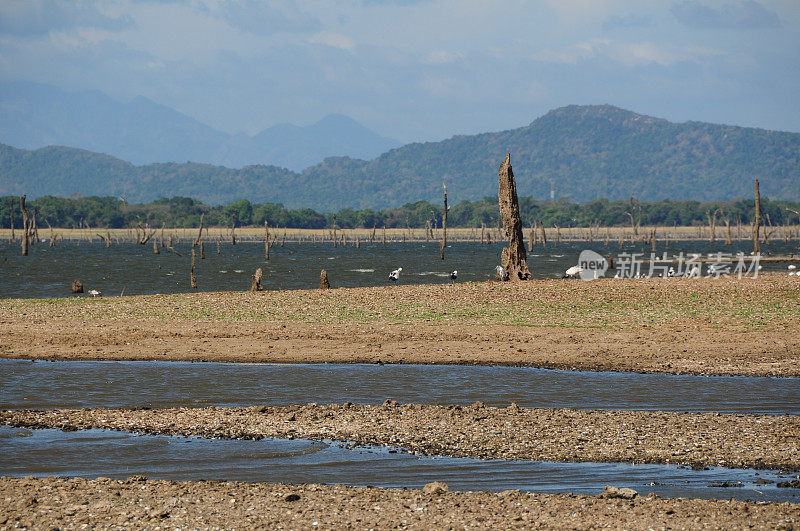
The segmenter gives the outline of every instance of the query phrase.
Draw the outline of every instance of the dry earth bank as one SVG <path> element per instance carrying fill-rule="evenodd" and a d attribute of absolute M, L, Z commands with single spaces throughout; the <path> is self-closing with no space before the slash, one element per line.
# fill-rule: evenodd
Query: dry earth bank
<path fill-rule="evenodd" d="M 800 376 L 800 338 L 796 324 L 800 315 L 800 278 L 774 274 L 752 279 L 661 279 L 633 280 L 496 282 L 263 292 L 220 292 L 104 298 L 77 297 L 60 299 L 0 299 L 0 357 L 60 360 L 73 359 L 233 361 L 248 362 L 358 362 L 492 364 L 527 365 L 548 368 L 735 375 Z"/>

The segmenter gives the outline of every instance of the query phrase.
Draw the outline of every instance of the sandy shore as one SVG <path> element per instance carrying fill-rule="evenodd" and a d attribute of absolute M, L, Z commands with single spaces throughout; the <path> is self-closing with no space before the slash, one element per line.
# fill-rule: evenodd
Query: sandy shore
<path fill-rule="evenodd" d="M 800 278 L 774 274 L 740 280 L 678 279 L 571 281 L 492 282 L 319 290 L 201 293 L 107 298 L 78 297 L 59 299 L 0 299 L 0 358 L 60 359 L 237 361 L 242 362 L 355 362 L 491 364 L 527 365 L 546 368 L 733 375 L 800 376 L 800 334 L 796 333 L 800 310 Z"/>
<path fill-rule="evenodd" d="M 268 437 L 326 439 L 372 445 L 392 446 L 424 454 L 444 456 L 559 461 L 579 461 L 683 464 L 695 467 L 712 466 L 800 470 L 800 417 L 624 411 L 594 411 L 562 409 L 493 408 L 477 403 L 470 407 L 403 404 L 388 402 L 382 405 L 319 405 L 235 408 L 113 409 L 108 408 L 0 411 L 0 423 L 21 427 L 73 429 L 105 428 L 142 433 L 249 439 Z"/>
<path fill-rule="evenodd" d="M 497 494 L 485 492 L 450 492 L 430 486 L 426 492 L 422 490 L 316 485 L 252 484 L 228 482 L 183 482 L 153 481 L 135 477 L 124 481 L 101 478 L 90 480 L 79 478 L 0 478 L 0 495 L 5 501 L 0 507 L 0 529 L 20 528 L 135 528 L 158 529 L 186 528 L 213 529 L 286 528 L 298 529 L 333 528 L 373 529 L 378 528 L 442 529 L 453 528 L 540 528 L 583 529 L 605 527 L 632 529 L 702 528 L 714 529 L 793 529 L 800 525 L 800 504 L 681 499 L 662 499 L 654 495 L 638 495 L 632 499 L 600 496 L 550 495 L 509 491 Z"/>

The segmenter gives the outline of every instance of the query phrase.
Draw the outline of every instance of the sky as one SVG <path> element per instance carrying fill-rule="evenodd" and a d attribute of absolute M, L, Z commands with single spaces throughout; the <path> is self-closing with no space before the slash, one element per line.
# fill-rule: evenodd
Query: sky
<path fill-rule="evenodd" d="M 571 104 L 608 104 L 678 122 L 692 120 L 800 132 L 800 0 L 722 1 L 694 0 L 355 0 L 351 1 L 161 0 L 0 0 L 0 82 L 29 81 L 48 84 L 70 91 L 99 90 L 123 103 L 140 94 L 225 132 L 253 134 L 278 123 L 310 124 L 333 112 L 348 115 L 378 133 L 404 142 L 440 140 L 454 135 L 503 130 L 523 126 L 552 109 Z"/>

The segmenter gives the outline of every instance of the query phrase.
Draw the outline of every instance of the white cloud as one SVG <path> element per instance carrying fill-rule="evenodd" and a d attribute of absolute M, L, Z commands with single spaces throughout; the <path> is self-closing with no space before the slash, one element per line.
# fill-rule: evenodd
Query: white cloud
<path fill-rule="evenodd" d="M 668 66 L 685 61 L 701 63 L 711 57 L 725 55 L 722 51 L 708 47 L 702 47 L 693 45 L 677 46 L 669 44 L 660 44 L 648 41 L 633 42 L 615 41 L 607 39 L 594 39 L 586 41 L 578 42 L 563 48 L 555 50 L 546 49 L 531 55 L 536 60 L 549 63 L 559 63 L 576 65 L 582 62 L 599 58 L 605 58 L 627 66 L 642 66 L 652 64 Z"/>
<path fill-rule="evenodd" d="M 532 58 L 539 61 L 551 63 L 556 63 L 577 64 L 578 62 L 594 58 L 601 54 L 603 50 L 608 48 L 612 41 L 605 39 L 593 39 L 591 40 L 578 42 L 559 49 L 546 49 L 532 53 Z"/>
<path fill-rule="evenodd" d="M 423 61 L 429 64 L 445 64 L 452 63 L 459 59 L 463 57 L 463 54 L 449 51 L 445 50 L 435 50 L 430 52 Z"/>
<path fill-rule="evenodd" d="M 338 33 L 324 31 L 317 33 L 309 38 L 307 42 L 314 44 L 320 44 L 352 52 L 355 50 L 355 44 L 352 39 L 342 34 Z"/>

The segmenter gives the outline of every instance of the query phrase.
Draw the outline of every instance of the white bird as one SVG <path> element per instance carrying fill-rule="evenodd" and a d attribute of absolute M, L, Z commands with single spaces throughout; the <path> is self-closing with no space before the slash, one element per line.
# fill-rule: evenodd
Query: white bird
<path fill-rule="evenodd" d="M 501 265 L 497 265 L 495 269 L 498 280 L 507 280 L 507 279 L 506 273 L 504 269 Z"/>
<path fill-rule="evenodd" d="M 584 271 L 582 267 L 576 265 L 567 269 L 563 278 L 571 277 L 575 277 Z"/>
<path fill-rule="evenodd" d="M 400 279 L 399 278 L 400 274 L 403 268 L 401 267 L 400 267 L 393 271 L 389 274 L 389 279 L 395 282 Z"/>
<path fill-rule="evenodd" d="M 102 293 L 97 290 L 93 289 L 88 291 L 89 294 L 94 297 L 98 296 L 102 295 L 100 294 Z"/>
<path fill-rule="evenodd" d="M 674 267 L 670 266 L 668 271 L 667 276 L 670 277 L 670 278 L 675 276 L 675 271 Z"/>
<path fill-rule="evenodd" d="M 788 270 L 794 270 L 796 269 L 796 265 L 795 264 L 791 264 L 788 266 Z"/>
<path fill-rule="evenodd" d="M 450 273 L 450 278 L 453 282 L 454 281 L 456 280 L 458 275 L 458 271 L 456 270 L 455 270 Z"/>

